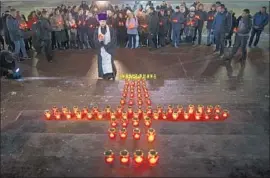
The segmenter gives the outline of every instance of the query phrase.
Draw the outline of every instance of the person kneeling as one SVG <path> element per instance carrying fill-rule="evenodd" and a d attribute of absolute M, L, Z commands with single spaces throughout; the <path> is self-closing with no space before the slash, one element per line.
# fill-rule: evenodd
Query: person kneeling
<path fill-rule="evenodd" d="M 106 24 L 107 16 L 107 14 L 99 14 L 98 17 L 100 25 L 95 31 L 94 36 L 94 40 L 95 44 L 98 54 L 98 76 L 101 78 L 109 80 L 112 79 L 114 80 L 116 75 L 116 68 L 114 62 L 113 57 L 116 47 L 116 35 L 113 29 Z"/>
<path fill-rule="evenodd" d="M 9 79 L 17 79 L 21 78 L 21 76 L 19 72 L 19 68 L 16 69 L 16 65 L 15 60 L 16 60 L 16 56 L 14 56 L 11 52 L 7 51 L 1 51 L 0 54 L 0 69 L 1 77 L 5 77 Z"/>

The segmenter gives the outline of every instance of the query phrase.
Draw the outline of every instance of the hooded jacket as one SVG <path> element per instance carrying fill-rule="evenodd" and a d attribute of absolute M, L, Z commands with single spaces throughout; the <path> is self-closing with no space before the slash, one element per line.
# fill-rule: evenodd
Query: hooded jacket
<path fill-rule="evenodd" d="M 229 33 L 231 26 L 230 21 L 229 23 L 230 19 L 229 20 L 228 16 L 226 12 L 221 13 L 220 11 L 219 13 L 217 13 L 212 24 L 212 29 L 216 32 L 225 33 Z"/>
<path fill-rule="evenodd" d="M 264 28 L 268 23 L 269 19 L 269 15 L 266 13 L 257 12 L 254 16 L 253 19 L 253 26 L 255 27 L 257 26 L 258 28 L 257 29 L 261 30 L 265 29 Z"/>
<path fill-rule="evenodd" d="M 180 12 L 177 12 L 173 13 L 171 18 L 172 24 L 172 29 L 175 30 L 180 30 L 182 26 L 182 25 L 185 21 L 184 15 Z"/>
<path fill-rule="evenodd" d="M 249 34 L 252 28 L 252 20 L 250 15 L 244 17 L 243 16 L 239 22 L 238 26 L 237 33 L 239 36 L 249 36 Z"/>

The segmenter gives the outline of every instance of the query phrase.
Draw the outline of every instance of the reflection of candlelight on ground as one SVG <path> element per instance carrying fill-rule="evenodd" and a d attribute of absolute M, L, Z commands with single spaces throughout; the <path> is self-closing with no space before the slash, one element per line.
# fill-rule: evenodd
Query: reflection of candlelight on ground
<path fill-rule="evenodd" d="M 50 120 L 51 116 L 51 114 L 49 110 L 45 110 L 44 114 L 46 118 L 46 119 Z"/>
<path fill-rule="evenodd" d="M 106 163 L 111 164 L 114 160 L 114 154 L 112 150 L 107 150 L 109 151 L 104 152 L 105 160 Z"/>
<path fill-rule="evenodd" d="M 140 138 L 140 129 L 138 128 L 134 128 L 133 131 L 133 137 L 135 140 L 139 140 Z"/>
<path fill-rule="evenodd" d="M 155 164 L 157 163 L 159 158 L 158 153 L 158 152 L 153 149 L 151 149 L 148 153 L 148 161 L 150 165 L 151 166 L 157 165 Z"/>
<path fill-rule="evenodd" d="M 119 132 L 120 136 L 121 139 L 125 139 L 127 136 L 127 132 L 126 128 L 122 128 Z"/>
<path fill-rule="evenodd" d="M 123 164 L 128 164 L 129 163 L 130 155 L 129 157 L 129 152 L 127 150 L 124 150 L 120 151 L 120 162 Z"/>

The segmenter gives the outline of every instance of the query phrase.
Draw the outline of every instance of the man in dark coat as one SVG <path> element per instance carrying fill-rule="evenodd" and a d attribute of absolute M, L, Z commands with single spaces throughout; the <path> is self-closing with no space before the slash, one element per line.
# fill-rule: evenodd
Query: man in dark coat
<path fill-rule="evenodd" d="M 176 10 L 172 15 L 171 19 L 172 23 L 172 27 L 173 39 L 172 37 L 173 44 L 171 44 L 175 47 L 179 47 L 180 43 L 180 33 L 183 23 L 184 25 L 185 19 L 183 13 L 180 12 L 180 7 L 178 6 L 177 5 Z"/>
<path fill-rule="evenodd" d="M 163 47 L 165 46 L 165 39 L 167 35 L 169 27 L 169 21 L 167 16 L 165 16 L 164 11 L 164 9 L 162 9 L 160 10 L 159 23 L 159 30 L 158 34 L 159 44 L 162 48 Z"/>
<path fill-rule="evenodd" d="M 150 49 L 150 51 L 156 49 L 157 47 L 157 37 L 159 29 L 159 18 L 157 13 L 154 9 L 154 7 L 150 7 L 149 10 L 150 11 L 148 19 L 148 29 L 149 35 L 148 33 L 148 38 Z"/>
<path fill-rule="evenodd" d="M 200 2 L 197 6 L 195 18 L 196 17 L 198 21 L 198 26 L 196 30 L 194 42 L 197 36 L 198 38 L 198 45 L 202 44 L 201 43 L 202 34 L 202 30 L 204 25 L 204 23 L 207 19 L 207 14 L 204 10 L 204 8 L 203 4 L 200 4 Z"/>
<path fill-rule="evenodd" d="M 114 80 L 117 72 L 116 69 L 113 58 L 114 57 L 117 39 L 116 38 L 116 34 L 113 28 L 108 26 L 106 23 L 107 19 L 107 14 L 102 13 L 104 14 L 99 14 L 98 17 L 100 25 L 96 30 L 94 36 L 94 38 L 95 46 L 98 52 L 98 76 L 101 78 L 109 80 L 112 79 Z"/>
<path fill-rule="evenodd" d="M 214 3 L 211 7 L 211 9 L 207 14 L 207 27 L 206 25 L 207 33 L 207 46 L 212 46 L 210 45 L 214 44 L 214 36 L 212 30 L 211 32 L 212 27 L 212 23 L 213 23 L 216 12 L 216 6 Z"/>

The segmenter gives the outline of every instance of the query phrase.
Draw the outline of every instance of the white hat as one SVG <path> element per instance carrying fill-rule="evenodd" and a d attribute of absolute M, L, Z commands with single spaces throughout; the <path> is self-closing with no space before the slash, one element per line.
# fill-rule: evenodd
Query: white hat
<path fill-rule="evenodd" d="M 132 12 L 129 10 L 128 9 L 126 13 L 129 14 Z"/>
<path fill-rule="evenodd" d="M 195 7 L 192 6 L 192 8 L 191 6 L 189 10 L 191 11 L 195 11 Z"/>

